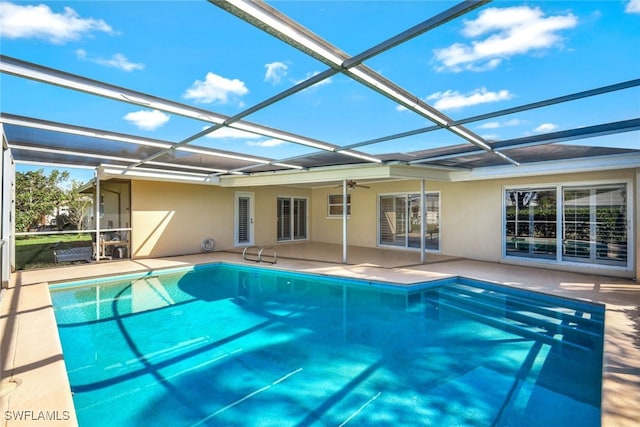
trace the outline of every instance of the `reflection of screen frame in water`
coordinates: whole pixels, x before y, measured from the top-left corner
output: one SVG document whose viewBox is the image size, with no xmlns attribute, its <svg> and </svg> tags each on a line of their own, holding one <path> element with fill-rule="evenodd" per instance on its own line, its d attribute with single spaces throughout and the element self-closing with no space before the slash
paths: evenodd
<svg viewBox="0 0 640 427">
<path fill-rule="evenodd" d="M 556 425 L 564 420 L 579 420 L 580 425 L 599 425 L 604 306 L 460 278 L 427 282 L 406 286 L 217 263 L 209 265 L 55 285 L 51 288 L 60 334 L 80 425 L 112 425 L 116 421 L 131 424 L 145 422 L 156 424 L 170 419 L 173 425 L 212 424 L 256 425 L 262 422 L 298 423 L 372 423 L 387 419 L 407 425 L 428 420 L 435 425 L 458 423 L 516 423 L 526 417 L 529 425 Z"/>
</svg>

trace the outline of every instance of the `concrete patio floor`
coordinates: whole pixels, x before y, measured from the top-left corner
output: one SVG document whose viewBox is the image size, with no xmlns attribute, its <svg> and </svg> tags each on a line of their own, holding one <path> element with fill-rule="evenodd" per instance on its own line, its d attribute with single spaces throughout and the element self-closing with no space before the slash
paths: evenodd
<svg viewBox="0 0 640 427">
<path fill-rule="evenodd" d="M 315 245 L 278 247 L 278 262 L 275 266 L 261 262 L 260 267 L 281 269 L 407 284 L 454 276 L 464 276 L 551 294 L 606 304 L 602 407 L 602 426 L 637 426 L 640 419 L 640 285 L 631 280 L 601 276 L 570 273 L 429 255 L 425 264 L 420 264 L 419 255 L 413 252 L 358 248 L 349 248 L 348 264 L 341 264 L 340 245 Z M 156 259 L 123 260 L 14 273 L 9 289 L 3 291 L 0 307 L 1 348 L 0 352 L 1 384 L 0 390 L 1 426 L 72 426 L 77 425 L 61 347 L 58 336 L 48 284 L 57 282 L 222 261 L 253 265 L 236 252 L 211 253 Z M 18 421 L 18 414 L 26 418 Z"/>
</svg>

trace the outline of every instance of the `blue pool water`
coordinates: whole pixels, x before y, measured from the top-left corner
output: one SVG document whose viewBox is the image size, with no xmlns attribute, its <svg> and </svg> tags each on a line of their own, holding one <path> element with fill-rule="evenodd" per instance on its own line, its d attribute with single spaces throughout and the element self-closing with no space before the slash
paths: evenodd
<svg viewBox="0 0 640 427">
<path fill-rule="evenodd" d="M 62 346 L 80 426 L 288 426 L 324 425 L 528 426 L 599 426 L 604 307 L 460 278 L 405 287 L 222 264 L 180 270 L 51 286 L 51 290 Z"/>
</svg>

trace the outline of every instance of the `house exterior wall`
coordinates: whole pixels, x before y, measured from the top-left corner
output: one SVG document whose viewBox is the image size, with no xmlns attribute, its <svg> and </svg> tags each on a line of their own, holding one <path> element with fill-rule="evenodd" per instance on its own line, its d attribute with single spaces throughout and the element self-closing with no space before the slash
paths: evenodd
<svg viewBox="0 0 640 427">
<path fill-rule="evenodd" d="M 376 247 L 376 190 L 359 188 L 349 191 L 351 199 L 351 214 L 348 220 L 348 240 L 350 245 L 372 247 Z M 329 216 L 328 209 L 328 195 L 342 195 L 342 186 L 318 188 L 314 189 L 312 195 L 311 213 L 313 226 L 312 231 L 313 241 L 328 243 L 342 243 L 343 229 L 342 216 Z"/>
<path fill-rule="evenodd" d="M 510 187 L 556 185 L 595 184 L 607 182 L 628 182 L 633 185 L 634 177 L 634 170 L 623 170 L 594 173 L 564 174 L 517 178 L 453 183 L 427 183 L 427 188 L 441 188 L 442 218 L 442 253 L 474 259 L 497 262 L 502 261 L 503 206 L 504 189 Z M 513 263 L 525 263 L 530 265 L 535 261 L 529 260 L 514 260 Z M 628 188 L 629 195 L 634 195 L 634 189 Z M 637 200 L 635 200 L 633 210 L 637 211 Z M 637 231 L 637 223 L 632 229 Z"/>
<path fill-rule="evenodd" d="M 635 224 L 634 228 L 635 232 L 635 278 L 636 282 L 640 282 L 640 167 L 635 172 L 636 177 L 635 182 L 635 201 L 634 206 L 635 216 L 634 218 Z M 633 238 L 631 241 L 633 242 Z"/>
<path fill-rule="evenodd" d="M 132 258 L 169 256 L 196 253 L 200 251 L 200 245 L 203 238 L 214 238 L 216 242 L 216 249 L 227 249 L 233 238 L 233 190 L 199 185 L 134 180 L 131 185 L 132 197 Z"/>
<path fill-rule="evenodd" d="M 195 253 L 199 252 L 202 239 L 211 238 L 216 240 L 216 250 L 225 250 L 234 248 L 234 196 L 236 192 L 252 193 L 254 198 L 254 243 L 258 245 L 271 245 L 276 243 L 276 200 L 278 196 L 291 197 L 306 197 L 310 199 L 310 190 L 284 187 L 227 188 L 216 186 L 197 185 L 139 180 L 133 180 L 132 188 L 132 258 L 139 258 L 169 256 Z"/>
<path fill-rule="evenodd" d="M 216 239 L 216 250 L 234 249 L 234 193 L 241 192 L 254 194 L 254 244 L 263 246 L 278 243 L 276 238 L 277 220 L 276 203 L 278 197 L 302 197 L 308 199 L 308 241 L 342 244 L 342 216 L 330 217 L 328 213 L 328 195 L 342 195 L 342 186 L 308 188 L 283 186 L 234 188 L 146 181 L 132 181 L 132 254 L 134 258 L 179 255 L 199 252 L 201 239 L 208 237 Z M 634 215 L 629 219 L 634 234 L 630 236 L 630 245 L 634 246 L 633 261 L 635 273 L 640 259 L 637 248 L 640 243 L 637 232 L 640 220 L 638 201 L 640 197 L 640 171 L 631 169 L 594 173 L 567 174 L 462 182 L 426 181 L 426 192 L 439 192 L 441 209 L 440 238 L 440 254 L 480 260 L 589 272 L 602 272 L 601 268 L 585 265 L 562 265 L 551 262 L 520 258 L 503 258 L 503 200 L 505 188 L 550 185 L 574 185 L 622 182 L 628 183 Z M 351 213 L 348 220 L 348 242 L 352 246 L 378 247 L 378 196 L 382 194 L 407 193 L 420 193 L 420 180 L 399 180 L 368 184 L 369 188 L 350 189 Z M 630 276 L 631 272 L 609 269 L 604 273 Z"/>
<path fill-rule="evenodd" d="M 277 197 L 294 198 L 303 198 L 307 199 L 307 210 L 311 211 L 311 190 L 306 188 L 302 188 L 279 186 L 273 186 L 271 187 L 254 187 L 245 191 L 255 192 L 255 212 L 254 216 L 255 232 L 255 244 L 261 246 L 273 245 L 277 243 Z M 308 212 L 307 225 L 307 240 L 312 240 L 311 229 L 312 215 Z M 239 188 L 232 191 L 241 191 Z"/>
<path fill-rule="evenodd" d="M 509 263 L 577 271 L 602 273 L 628 276 L 633 273 L 613 269 L 575 264 L 570 265 L 516 258 L 503 258 L 503 205 L 504 189 L 510 187 L 556 185 L 596 185 L 600 183 L 624 182 L 629 184 L 628 193 L 632 198 L 632 210 L 634 214 L 629 220 L 633 234 L 630 238 L 630 245 L 635 245 L 633 265 L 640 265 L 638 228 L 640 223 L 639 200 L 640 173 L 633 169 L 593 173 L 563 174 L 505 179 L 459 182 L 446 182 L 426 181 L 426 192 L 436 191 L 440 193 L 441 213 L 441 239 L 440 254 L 455 256 L 485 261 Z M 369 184 L 369 189 L 357 188 L 350 191 L 352 201 L 351 214 L 348 220 L 348 240 L 350 245 L 377 247 L 377 200 L 379 194 L 406 193 L 420 193 L 420 180 L 409 180 Z M 329 194 L 341 194 L 342 188 L 317 188 L 313 192 L 313 241 L 340 244 L 342 240 L 342 217 L 329 218 L 327 214 L 327 199 Z M 637 274 L 638 267 L 633 267 Z"/>
</svg>

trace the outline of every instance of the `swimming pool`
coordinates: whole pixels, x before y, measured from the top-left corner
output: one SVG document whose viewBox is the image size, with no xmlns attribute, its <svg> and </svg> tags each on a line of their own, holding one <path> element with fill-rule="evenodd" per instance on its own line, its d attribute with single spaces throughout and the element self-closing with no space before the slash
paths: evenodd
<svg viewBox="0 0 640 427">
<path fill-rule="evenodd" d="M 55 285 L 50 289 L 80 426 L 333 425 L 595 426 L 600 425 L 600 410 L 604 307 L 461 278 L 404 286 L 328 277 L 219 263 L 190 268 Z"/>
</svg>

